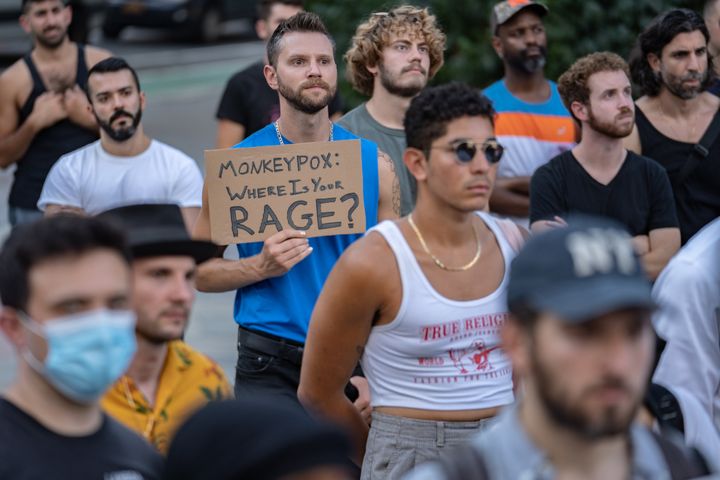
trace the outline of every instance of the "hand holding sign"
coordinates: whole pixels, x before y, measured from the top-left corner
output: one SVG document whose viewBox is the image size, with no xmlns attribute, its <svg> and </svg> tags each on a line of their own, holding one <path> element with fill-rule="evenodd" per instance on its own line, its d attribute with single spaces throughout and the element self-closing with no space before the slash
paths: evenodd
<svg viewBox="0 0 720 480">
<path fill-rule="evenodd" d="M 212 240 L 220 244 L 252 242 L 269 239 L 279 232 L 289 230 L 304 231 L 309 236 L 334 235 L 365 232 L 365 218 L 360 141 L 346 141 L 306 143 L 276 146 L 206 151 L 206 176 Z"/>
<path fill-rule="evenodd" d="M 283 275 L 312 252 L 313 248 L 309 246 L 305 232 L 294 230 L 284 230 L 271 236 L 265 240 L 262 250 L 258 256 L 259 263 L 258 268 L 263 274 L 264 278 L 269 278 Z"/>
</svg>

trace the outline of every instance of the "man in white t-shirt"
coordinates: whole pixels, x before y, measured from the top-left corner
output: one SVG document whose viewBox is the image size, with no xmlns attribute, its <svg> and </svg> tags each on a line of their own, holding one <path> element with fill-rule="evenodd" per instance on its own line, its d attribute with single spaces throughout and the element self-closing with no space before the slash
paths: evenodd
<svg viewBox="0 0 720 480">
<path fill-rule="evenodd" d="M 699 448 L 708 454 L 717 453 L 720 446 L 718 431 L 720 425 L 720 219 L 716 219 L 699 231 L 670 261 L 653 287 L 653 296 L 661 307 L 653 316 L 653 324 L 657 332 L 667 343 L 653 377 L 653 381 L 667 388 L 675 396 L 682 411 L 685 437 L 688 443 Z M 715 428 L 709 426 L 713 417 Z M 697 408 L 698 402 L 703 408 Z"/>
<path fill-rule="evenodd" d="M 148 137 L 144 132 L 141 119 L 145 104 L 145 94 L 141 92 L 136 72 L 122 59 L 114 57 L 98 62 L 88 73 L 88 97 L 92 111 L 100 127 L 100 140 L 61 157 L 51 170 L 43 187 L 38 206 L 47 216 L 63 212 L 93 215 L 114 207 L 142 203 L 170 203 L 180 205 L 186 226 L 192 227 L 201 205 L 202 177 L 196 163 L 189 157 L 178 150 Z"/>
</svg>

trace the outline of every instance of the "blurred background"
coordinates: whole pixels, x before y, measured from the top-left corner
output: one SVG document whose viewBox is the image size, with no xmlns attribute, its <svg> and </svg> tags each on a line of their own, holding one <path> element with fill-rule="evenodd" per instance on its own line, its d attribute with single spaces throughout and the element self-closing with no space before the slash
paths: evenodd
<svg viewBox="0 0 720 480">
<path fill-rule="evenodd" d="M 148 101 L 142 121 L 149 135 L 182 150 L 196 160 L 203 171 L 203 150 L 215 147 L 215 111 L 228 77 L 263 56 L 264 45 L 256 39 L 254 29 L 256 0 L 71 0 L 75 17 L 70 34 L 75 40 L 100 46 L 124 58 L 137 70 Z M 307 0 L 307 9 L 319 13 L 336 39 L 340 84 L 346 111 L 364 100 L 345 82 L 343 56 L 358 24 L 374 11 L 383 11 L 401 3 L 429 6 L 436 15 L 448 37 L 445 64 L 432 83 L 461 80 L 482 88 L 502 76 L 501 65 L 490 45 L 489 14 L 494 0 L 417 0 L 410 2 L 367 0 Z M 550 13 L 545 20 L 548 39 L 547 77 L 555 79 L 578 57 L 594 51 L 612 50 L 627 58 L 638 33 L 658 13 L 672 7 L 683 7 L 701 11 L 705 0 L 608 0 L 604 1 L 546 0 Z M 232 381 L 234 374 L 236 328 L 232 318 L 233 292 L 221 294 L 199 294 L 186 340 L 219 362 Z M 18 25 L 20 0 L 0 0 L 0 72 L 30 50 L 30 41 Z M 0 170 L 0 241 L 8 233 L 6 201 L 13 169 Z M 0 390 L 10 382 L 14 367 L 14 354 L 0 334 Z"/>
</svg>

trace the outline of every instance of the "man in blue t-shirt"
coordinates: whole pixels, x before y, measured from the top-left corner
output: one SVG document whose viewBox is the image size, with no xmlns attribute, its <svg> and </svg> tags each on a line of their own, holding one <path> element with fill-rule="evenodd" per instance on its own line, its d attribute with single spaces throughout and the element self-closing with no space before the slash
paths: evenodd
<svg viewBox="0 0 720 480">
<path fill-rule="evenodd" d="M 205 263 L 198 271 L 197 287 L 201 290 L 214 292 L 237 290 L 234 311 L 235 321 L 239 324 L 238 351 L 235 391 L 237 397 L 260 391 L 281 394 L 296 400 L 303 346 L 312 310 L 325 280 L 335 262 L 346 248 L 361 235 L 342 235 L 308 238 L 303 231 L 284 229 L 261 242 L 238 245 L 239 260 L 214 259 Z M 358 139 L 354 135 L 331 122 L 328 113 L 328 104 L 336 91 L 337 75 L 332 39 L 317 15 L 302 12 L 281 23 L 268 42 L 267 53 L 269 64 L 264 67 L 265 78 L 272 89 L 279 92 L 280 118 L 241 142 L 236 148 L 241 148 L 311 142 Z M 376 144 L 361 139 L 364 202 L 367 228 L 373 227 L 379 220 L 398 217 L 399 209 L 399 188 L 390 158 L 378 150 Z M 207 189 L 206 185 L 201 213 L 194 231 L 195 238 L 210 238 L 210 230 Z M 353 379 L 352 384 L 363 386 L 364 380 Z"/>
</svg>

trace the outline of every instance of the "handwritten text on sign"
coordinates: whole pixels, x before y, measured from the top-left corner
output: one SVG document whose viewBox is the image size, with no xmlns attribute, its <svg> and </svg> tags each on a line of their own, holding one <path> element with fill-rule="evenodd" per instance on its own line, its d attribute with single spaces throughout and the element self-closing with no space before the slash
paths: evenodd
<svg viewBox="0 0 720 480">
<path fill-rule="evenodd" d="M 261 241 L 284 229 L 304 230 L 311 236 L 363 233 L 366 227 L 362 183 L 362 168 L 360 142 L 356 140 L 309 143 L 263 147 L 205 151 L 206 175 L 212 240 L 219 244 L 228 244 Z"/>
</svg>

